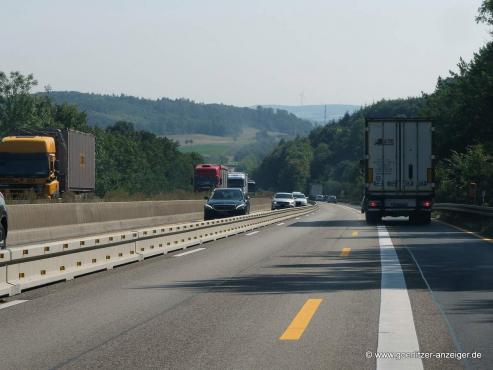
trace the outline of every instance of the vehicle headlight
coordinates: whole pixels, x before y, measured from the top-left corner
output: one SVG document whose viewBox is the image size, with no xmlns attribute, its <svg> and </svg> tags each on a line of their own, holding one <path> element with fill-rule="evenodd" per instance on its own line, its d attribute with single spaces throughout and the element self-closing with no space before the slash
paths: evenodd
<svg viewBox="0 0 493 370">
<path fill-rule="evenodd" d="M 204 208 L 210 209 L 214 209 L 213 208 L 211 205 L 207 204 L 206 205 L 205 203 Z"/>
<path fill-rule="evenodd" d="M 245 204 L 240 204 L 236 206 L 236 209 L 244 208 L 245 206 Z"/>
<path fill-rule="evenodd" d="M 272 201 L 272 204 L 277 204 L 277 201 Z"/>
</svg>

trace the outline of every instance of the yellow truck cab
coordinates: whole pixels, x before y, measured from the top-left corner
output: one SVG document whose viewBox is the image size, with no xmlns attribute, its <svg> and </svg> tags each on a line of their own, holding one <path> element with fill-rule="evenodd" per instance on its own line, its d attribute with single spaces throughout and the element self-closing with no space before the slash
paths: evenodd
<svg viewBox="0 0 493 370">
<path fill-rule="evenodd" d="M 58 197 L 59 191 L 59 183 L 57 179 L 55 170 L 56 152 L 55 140 L 51 137 L 35 136 L 8 136 L 3 138 L 0 144 L 0 183 L 4 185 L 2 189 L 7 196 L 10 193 L 22 193 L 32 189 L 39 195 L 50 198 Z"/>
</svg>

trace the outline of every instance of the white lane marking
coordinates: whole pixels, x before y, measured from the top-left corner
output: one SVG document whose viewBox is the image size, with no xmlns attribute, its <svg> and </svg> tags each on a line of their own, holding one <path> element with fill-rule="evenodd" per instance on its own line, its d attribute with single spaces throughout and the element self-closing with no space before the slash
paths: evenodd
<svg viewBox="0 0 493 370">
<path fill-rule="evenodd" d="M 0 305 L 0 310 L 5 308 L 9 307 L 26 302 L 28 301 L 26 300 L 15 300 L 1 304 Z"/>
<path fill-rule="evenodd" d="M 285 224 L 286 223 L 282 222 L 278 224 L 277 225 L 277 226 L 281 226 Z"/>
<path fill-rule="evenodd" d="M 254 231 L 252 232 L 244 234 L 247 236 L 250 236 L 258 233 L 260 231 Z"/>
<path fill-rule="evenodd" d="M 194 253 L 202 250 L 204 250 L 207 248 L 199 248 L 189 251 L 177 254 L 172 257 L 179 257 Z"/>
<path fill-rule="evenodd" d="M 298 220 L 301 219 L 299 218 L 301 217 L 298 217 L 294 219 Z"/>
<path fill-rule="evenodd" d="M 381 261 L 381 300 L 379 321 L 378 344 L 377 352 L 419 352 L 419 346 L 412 313 L 411 305 L 402 269 L 396 252 L 389 234 L 385 226 L 377 226 L 379 240 Z M 423 364 L 421 359 L 400 359 L 398 367 L 404 369 L 423 369 Z M 396 368 L 396 360 L 379 358 L 377 361 L 377 370 L 389 369 L 392 370 Z"/>
</svg>

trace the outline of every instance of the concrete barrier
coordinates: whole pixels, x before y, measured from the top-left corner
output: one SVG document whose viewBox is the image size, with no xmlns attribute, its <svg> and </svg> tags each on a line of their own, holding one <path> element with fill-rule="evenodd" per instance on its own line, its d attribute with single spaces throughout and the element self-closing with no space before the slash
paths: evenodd
<svg viewBox="0 0 493 370">
<path fill-rule="evenodd" d="M 10 250 L 6 249 L 8 250 L 0 250 L 0 296 L 8 295 L 11 294 L 13 286 L 7 282 L 7 268 L 6 263 L 11 260 L 11 254 Z"/>
<path fill-rule="evenodd" d="M 200 221 L 133 230 L 128 230 L 114 233 L 40 243 L 10 248 L 0 252 L 0 295 L 11 295 L 16 294 L 23 290 L 53 282 L 72 279 L 77 276 L 140 260 L 159 254 L 165 254 L 169 252 L 225 237 L 264 226 L 313 211 L 313 207 L 300 208 L 271 211 L 264 211 L 247 215 L 207 221 Z"/>
<path fill-rule="evenodd" d="M 92 223 L 98 223 L 130 219 L 146 218 L 180 214 L 202 212 L 203 200 L 180 200 L 178 201 L 154 201 L 132 202 L 111 202 L 89 203 L 66 203 L 44 204 L 34 204 L 12 205 L 8 206 L 9 218 L 9 226 L 11 230 L 18 230 L 69 225 Z"/>
<path fill-rule="evenodd" d="M 10 230 L 19 230 L 70 225 L 119 221 L 131 219 L 150 218 L 203 212 L 204 200 L 178 200 L 174 201 L 152 201 L 128 202 L 73 203 L 35 204 L 8 205 Z M 253 211 L 270 208 L 270 198 L 251 198 Z"/>
<path fill-rule="evenodd" d="M 9 206 L 9 231 L 8 242 L 9 246 L 15 246 L 53 240 L 114 232 L 121 230 L 136 229 L 161 225 L 195 221 L 203 218 L 203 201 L 186 201 L 138 202 L 88 203 L 17 205 Z M 270 209 L 270 198 L 252 198 L 252 211 Z"/>
<path fill-rule="evenodd" d="M 139 260 L 141 257 L 135 253 L 135 242 L 138 237 L 138 233 L 133 231 L 128 231 L 115 234 L 100 235 L 86 238 L 79 238 L 7 249 L 11 252 L 10 260 L 7 264 L 7 283 L 13 286 L 13 293 L 36 286 L 63 280 L 69 280 L 77 276 L 100 270 L 112 268 L 117 265 Z"/>
<path fill-rule="evenodd" d="M 67 238 L 73 238 L 83 236 L 115 232 L 120 230 L 137 229 L 147 227 L 151 227 L 166 224 L 172 224 L 182 222 L 191 222 L 202 218 L 203 214 L 201 212 L 197 213 L 187 213 L 175 215 L 114 221 L 93 223 L 59 226 L 40 228 L 17 230 L 9 231 L 8 246 L 15 246 L 34 243 L 42 241 L 48 241 Z"/>
</svg>

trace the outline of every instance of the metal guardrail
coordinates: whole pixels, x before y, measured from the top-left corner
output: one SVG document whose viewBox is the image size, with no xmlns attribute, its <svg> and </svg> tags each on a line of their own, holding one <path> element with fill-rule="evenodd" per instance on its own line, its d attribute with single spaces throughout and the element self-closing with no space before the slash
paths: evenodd
<svg viewBox="0 0 493 370">
<path fill-rule="evenodd" d="M 37 243 L 0 250 L 0 296 L 17 294 L 24 290 L 54 282 L 67 280 L 96 271 L 107 270 L 117 266 L 143 260 L 148 257 L 163 254 L 248 231 L 313 211 L 313 206 L 290 209 L 258 212 L 247 215 L 207 221 L 200 221 L 144 228 L 49 242 Z"/>
<path fill-rule="evenodd" d="M 484 216 L 493 217 L 493 207 L 487 207 L 472 205 L 463 204 L 447 203 L 434 203 L 433 209 L 437 211 L 447 211 L 463 213 L 480 215 Z"/>
</svg>

